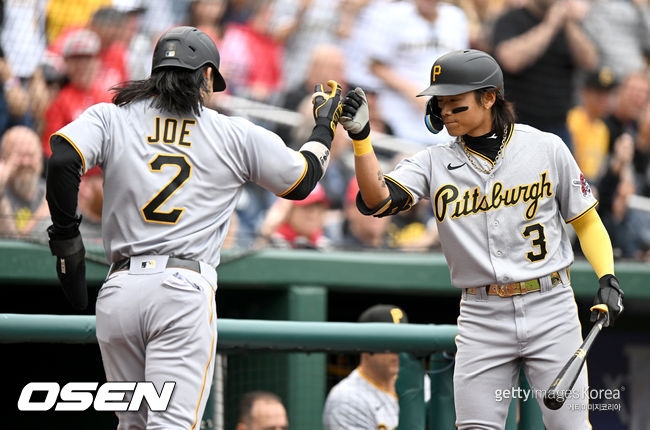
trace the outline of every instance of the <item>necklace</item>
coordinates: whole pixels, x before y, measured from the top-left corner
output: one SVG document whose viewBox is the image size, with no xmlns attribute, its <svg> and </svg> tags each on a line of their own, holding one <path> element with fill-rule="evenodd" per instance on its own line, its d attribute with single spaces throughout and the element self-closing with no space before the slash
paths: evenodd
<svg viewBox="0 0 650 430">
<path fill-rule="evenodd" d="M 459 137 L 461 143 L 465 153 L 468 159 L 474 168 L 485 174 L 490 174 L 496 165 L 501 156 L 504 149 L 508 134 L 508 128 L 507 124 L 504 128 L 504 132 L 501 144 L 493 163 L 488 169 L 486 169 L 479 165 L 469 151 L 462 137 Z"/>
</svg>

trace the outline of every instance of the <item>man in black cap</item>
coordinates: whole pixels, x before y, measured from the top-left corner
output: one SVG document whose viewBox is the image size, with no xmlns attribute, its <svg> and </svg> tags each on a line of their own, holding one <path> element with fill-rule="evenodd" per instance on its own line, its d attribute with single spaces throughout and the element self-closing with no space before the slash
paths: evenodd
<svg viewBox="0 0 650 430">
<path fill-rule="evenodd" d="M 399 410 L 398 399 L 395 388 L 395 383 L 399 370 L 399 357 L 397 353 L 362 353 L 359 366 L 346 377 L 333 387 L 326 399 L 323 416 L 324 430 L 331 430 L 343 428 L 368 429 L 394 429 L 398 426 Z M 400 324 L 408 323 L 408 319 L 403 310 L 394 305 L 378 304 L 367 309 L 360 315 L 358 322 L 362 323 L 371 322 L 380 322 Z"/>
</svg>

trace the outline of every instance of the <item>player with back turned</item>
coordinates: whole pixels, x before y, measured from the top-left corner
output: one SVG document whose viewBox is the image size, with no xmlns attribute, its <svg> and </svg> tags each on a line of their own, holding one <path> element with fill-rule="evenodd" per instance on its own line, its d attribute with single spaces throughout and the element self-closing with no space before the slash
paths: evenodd
<svg viewBox="0 0 650 430">
<path fill-rule="evenodd" d="M 341 109 L 339 84 L 329 80 L 331 92 L 325 93 L 319 84 L 313 98 L 316 124 L 308 141 L 297 152 L 287 147 L 278 136 L 242 118 L 231 118 L 203 106 L 213 91 L 223 91 L 226 85 L 219 69 L 219 52 L 209 36 L 193 27 L 176 27 L 163 34 L 154 48 L 151 77 L 142 81 L 131 81 L 117 88 L 112 104 L 96 104 L 51 137 L 52 154 L 47 181 L 47 196 L 53 224 L 48 229 L 51 251 L 56 257 L 56 270 L 66 296 L 76 308 L 86 308 L 87 300 L 83 244 L 78 229 L 80 218 L 76 213 L 79 176 L 98 164 L 104 173 L 104 196 L 102 227 L 105 252 L 112 264 L 98 295 L 96 306 L 96 331 L 108 381 L 153 381 L 159 393 L 165 381 L 176 383 L 167 411 L 118 412 L 120 429 L 198 429 L 210 389 L 217 341 L 215 299 L 219 255 L 236 202 L 244 184 L 250 180 L 286 199 L 300 200 L 307 196 L 324 174 L 328 164 L 329 150 Z"/>
<path fill-rule="evenodd" d="M 445 257 L 450 269 L 452 285 L 462 290 L 454 381 L 457 428 L 462 429 L 503 429 L 509 404 L 496 398 L 496 390 L 509 391 L 516 387 L 521 365 L 533 389 L 544 391 L 581 343 L 581 331 L 569 273 L 573 258 L 571 245 L 563 224 L 568 223 L 576 230 L 583 252 L 600 280 L 594 303 L 608 305 L 608 325 L 622 313 L 622 291 L 614 274 L 613 255 L 609 237 L 595 209 L 597 202 L 571 154 L 559 137 L 516 122 L 512 105 L 504 98 L 503 75 L 496 61 L 486 53 L 474 49 L 449 52 L 438 58 L 432 66 L 429 86 L 419 96 L 430 96 L 425 122 L 430 131 L 438 133 L 444 126 L 455 139 L 445 144 L 429 147 L 404 160 L 390 173 L 383 175 L 370 143 L 367 102 L 361 88 L 350 91 L 344 99 L 341 122 L 353 140 L 356 174 L 360 189 L 356 205 L 363 214 L 385 217 L 410 208 L 421 199 L 431 199 Z M 574 394 L 563 409 L 551 410 L 541 405 L 542 396 L 538 396 L 546 429 L 589 430 L 587 400 L 582 394 L 587 386 L 587 373 L 583 368 L 574 388 Z M 592 321 L 600 311 L 592 310 Z"/>
</svg>

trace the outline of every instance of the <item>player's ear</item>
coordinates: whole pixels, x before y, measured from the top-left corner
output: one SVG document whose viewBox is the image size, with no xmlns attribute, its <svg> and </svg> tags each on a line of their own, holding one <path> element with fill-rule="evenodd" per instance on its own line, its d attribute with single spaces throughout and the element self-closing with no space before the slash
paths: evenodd
<svg viewBox="0 0 650 430">
<path fill-rule="evenodd" d="M 213 71 L 212 67 L 205 67 L 203 73 L 203 74 L 206 79 L 208 88 L 213 88 Z"/>
<path fill-rule="evenodd" d="M 481 99 L 481 103 L 484 108 L 489 110 L 493 106 L 496 101 L 496 92 L 492 91 L 486 91 L 482 93 Z"/>
</svg>

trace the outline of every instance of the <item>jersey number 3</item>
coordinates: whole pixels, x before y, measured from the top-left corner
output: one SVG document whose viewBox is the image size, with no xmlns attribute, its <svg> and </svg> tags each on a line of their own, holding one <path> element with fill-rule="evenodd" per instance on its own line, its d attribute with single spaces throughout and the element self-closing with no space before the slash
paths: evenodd
<svg viewBox="0 0 650 430">
<path fill-rule="evenodd" d="M 146 221 L 162 223 L 175 224 L 185 210 L 184 208 L 174 208 L 168 212 L 163 212 L 158 210 L 171 196 L 175 192 L 188 180 L 191 174 L 191 165 L 183 155 L 158 154 L 149 164 L 151 170 L 155 172 L 160 172 L 163 166 L 168 165 L 177 166 L 179 170 L 176 176 L 151 199 L 141 210 Z"/>
<path fill-rule="evenodd" d="M 539 247 L 539 252 L 536 253 L 531 251 L 526 254 L 529 261 L 534 262 L 544 259 L 548 253 L 546 244 L 546 240 L 543 226 L 538 223 L 527 226 L 522 233 L 525 238 L 529 238 L 531 234 L 536 233 L 536 237 L 532 238 L 531 242 L 533 246 Z"/>
</svg>

